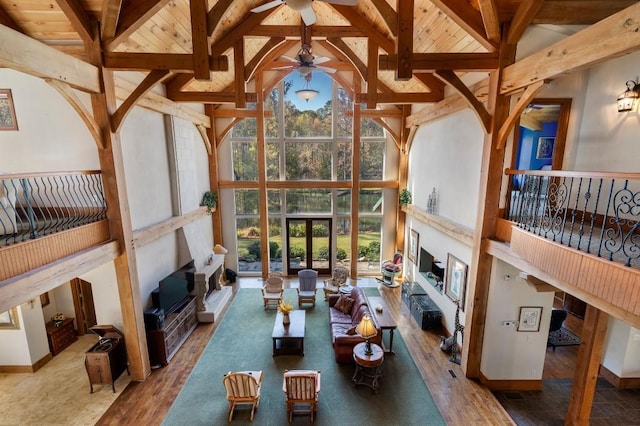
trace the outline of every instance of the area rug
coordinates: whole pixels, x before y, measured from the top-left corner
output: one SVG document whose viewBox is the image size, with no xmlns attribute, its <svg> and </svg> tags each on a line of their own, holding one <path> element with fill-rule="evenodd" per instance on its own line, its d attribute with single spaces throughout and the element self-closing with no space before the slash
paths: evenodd
<svg viewBox="0 0 640 426">
<path fill-rule="evenodd" d="M 558 330 L 554 332 L 549 333 L 547 345 L 552 347 L 561 346 L 571 346 L 580 345 L 581 341 L 580 338 L 567 329 L 563 327 Z"/>
<path fill-rule="evenodd" d="M 444 425 L 445 423 L 419 373 L 399 332 L 395 332 L 393 349 L 396 355 L 384 357 L 384 372 L 378 393 L 374 394 L 368 387 L 354 387 L 351 382 L 355 367 L 351 365 L 340 365 L 335 362 L 329 331 L 327 305 L 319 291 L 315 308 L 309 306 L 306 310 L 305 356 L 272 356 L 272 331 L 277 311 L 264 309 L 260 289 L 240 289 L 164 420 L 163 425 L 227 425 L 228 406 L 222 380 L 224 374 L 230 371 L 251 370 L 263 370 L 263 381 L 260 405 L 251 424 L 249 418 L 250 408 L 237 408 L 233 420 L 233 424 L 276 425 L 288 424 L 284 394 L 281 389 L 284 369 L 321 369 L 322 377 L 318 411 L 314 424 L 325 425 L 381 424 L 388 425 Z M 286 289 L 284 299 L 297 305 L 295 289 Z M 309 424 L 310 416 L 294 416 L 292 424 Z M 377 289 L 365 289 L 369 294 L 378 294 Z"/>
</svg>

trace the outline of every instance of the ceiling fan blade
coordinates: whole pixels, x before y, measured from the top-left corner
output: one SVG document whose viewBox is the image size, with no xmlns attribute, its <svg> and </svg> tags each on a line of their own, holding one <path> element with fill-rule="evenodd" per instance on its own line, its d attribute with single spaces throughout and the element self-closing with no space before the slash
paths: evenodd
<svg viewBox="0 0 640 426">
<path fill-rule="evenodd" d="M 354 6 L 357 4 L 357 0 L 320 0 L 318 1 L 323 1 L 327 3 L 334 4 L 349 6 Z"/>
<path fill-rule="evenodd" d="M 259 13 L 278 6 L 286 2 L 283 0 L 274 0 L 252 9 L 251 8 L 251 12 L 255 13 Z"/>
<path fill-rule="evenodd" d="M 288 61 L 296 63 L 298 63 L 298 60 L 294 58 L 287 56 L 284 55 L 281 57 Z"/>
<path fill-rule="evenodd" d="M 336 71 L 335 69 L 327 67 L 319 66 L 318 66 L 314 68 L 316 69 L 316 70 L 331 74 L 335 73 Z"/>
<path fill-rule="evenodd" d="M 316 16 L 310 4 L 309 6 L 302 9 L 300 11 L 301 16 L 306 26 L 308 26 L 312 25 L 317 22 Z"/>
<path fill-rule="evenodd" d="M 321 64 L 326 62 L 331 61 L 331 58 L 325 57 L 315 57 L 313 62 L 315 63 L 313 64 Z"/>
</svg>

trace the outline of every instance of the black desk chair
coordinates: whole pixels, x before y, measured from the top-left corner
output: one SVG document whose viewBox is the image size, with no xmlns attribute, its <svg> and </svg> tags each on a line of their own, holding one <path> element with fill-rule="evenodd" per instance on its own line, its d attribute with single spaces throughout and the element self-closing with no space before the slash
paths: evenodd
<svg viewBox="0 0 640 426">
<path fill-rule="evenodd" d="M 551 336 L 559 335 L 563 324 L 567 317 L 567 311 L 564 309 L 553 309 L 551 315 L 550 325 L 549 332 L 549 336 L 547 346 L 552 346 L 555 351 L 555 346 L 552 342 Z"/>
</svg>

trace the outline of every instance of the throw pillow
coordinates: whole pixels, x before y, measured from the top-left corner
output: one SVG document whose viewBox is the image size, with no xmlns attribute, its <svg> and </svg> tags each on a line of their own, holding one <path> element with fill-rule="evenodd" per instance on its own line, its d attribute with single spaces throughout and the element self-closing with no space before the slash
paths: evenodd
<svg viewBox="0 0 640 426">
<path fill-rule="evenodd" d="M 349 314 L 351 310 L 354 301 L 355 300 L 345 295 L 340 295 L 339 299 L 336 302 L 334 306 L 337 309 L 346 314 Z"/>
<path fill-rule="evenodd" d="M 346 330 L 346 334 L 349 335 L 355 335 L 356 333 L 356 329 L 357 325 L 355 325 Z"/>
</svg>

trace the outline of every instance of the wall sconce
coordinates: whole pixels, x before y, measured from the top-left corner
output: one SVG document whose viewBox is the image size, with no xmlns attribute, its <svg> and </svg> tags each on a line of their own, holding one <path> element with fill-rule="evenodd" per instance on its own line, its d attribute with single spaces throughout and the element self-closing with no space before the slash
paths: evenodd
<svg viewBox="0 0 640 426">
<path fill-rule="evenodd" d="M 640 85 L 632 80 L 626 81 L 627 90 L 619 95 L 617 99 L 617 104 L 618 112 L 626 112 L 634 110 L 640 96 Z"/>
</svg>

